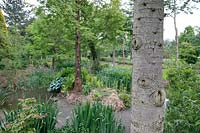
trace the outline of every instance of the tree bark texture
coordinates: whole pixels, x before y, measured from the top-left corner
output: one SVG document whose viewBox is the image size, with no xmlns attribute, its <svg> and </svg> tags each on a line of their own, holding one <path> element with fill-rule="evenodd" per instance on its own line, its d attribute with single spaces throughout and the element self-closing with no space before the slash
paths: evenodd
<svg viewBox="0 0 200 133">
<path fill-rule="evenodd" d="M 80 37 L 81 38 L 79 25 L 78 25 L 76 29 L 76 37 L 75 52 L 75 78 L 74 87 L 74 91 L 79 92 L 83 91 L 82 90 L 82 86 L 81 71 L 81 43 L 80 39 L 81 41 Z M 80 23 L 80 9 L 78 9 L 77 12 L 77 17 L 76 19 L 78 24 L 81 24 Z M 78 6 L 80 3 L 80 1 L 78 0 L 76 2 Z"/>
<path fill-rule="evenodd" d="M 134 23 L 133 28 L 134 26 L 133 43 L 133 72 L 132 81 L 133 85 L 132 86 L 132 103 L 131 126 L 131 133 L 163 133 L 164 111 L 164 103 L 166 95 L 164 89 L 162 81 L 162 63 L 163 55 L 162 57 L 163 43 L 163 27 L 164 11 L 163 0 L 135 0 L 135 6 Z"/>
</svg>

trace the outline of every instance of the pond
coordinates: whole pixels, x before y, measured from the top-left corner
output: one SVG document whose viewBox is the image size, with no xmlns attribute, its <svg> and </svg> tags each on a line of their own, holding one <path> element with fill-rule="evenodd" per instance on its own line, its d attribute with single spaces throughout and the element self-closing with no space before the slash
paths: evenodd
<svg viewBox="0 0 200 133">
<path fill-rule="evenodd" d="M 5 110 L 12 110 L 17 108 L 18 99 L 29 98 L 35 98 L 39 100 L 44 101 L 48 99 L 54 95 L 54 94 L 48 92 L 47 89 L 42 89 L 26 90 L 19 89 L 15 91 L 11 93 L 11 94 L 8 98 L 8 100 L 3 107 L 0 107 L 0 111 Z"/>
</svg>

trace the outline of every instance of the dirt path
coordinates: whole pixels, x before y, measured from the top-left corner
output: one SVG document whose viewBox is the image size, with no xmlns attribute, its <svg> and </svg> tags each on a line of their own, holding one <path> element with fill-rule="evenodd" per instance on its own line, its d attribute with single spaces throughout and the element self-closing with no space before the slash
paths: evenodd
<svg viewBox="0 0 200 133">
<path fill-rule="evenodd" d="M 56 126 L 59 127 L 60 127 L 65 124 L 66 119 L 67 119 L 71 118 L 69 117 L 72 116 L 72 110 L 74 106 L 75 105 L 68 104 L 66 100 L 67 99 L 61 99 L 59 100 L 58 100 L 57 104 L 59 109 L 59 113 L 60 112 L 58 116 L 58 122 Z M 130 122 L 131 118 L 130 113 L 131 115 L 131 109 L 128 109 L 123 111 L 117 112 L 116 113 L 116 117 L 117 119 L 121 119 L 123 124 L 125 127 L 125 133 L 129 133 L 130 131 Z"/>
</svg>

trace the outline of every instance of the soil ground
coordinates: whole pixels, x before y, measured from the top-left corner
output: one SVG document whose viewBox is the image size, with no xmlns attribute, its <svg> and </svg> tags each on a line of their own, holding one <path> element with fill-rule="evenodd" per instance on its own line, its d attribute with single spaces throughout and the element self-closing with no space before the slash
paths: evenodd
<svg viewBox="0 0 200 133">
<path fill-rule="evenodd" d="M 72 110 L 74 106 L 75 105 L 69 104 L 68 103 L 66 99 L 59 99 L 57 103 L 59 110 L 58 120 L 57 127 L 61 127 L 65 122 L 67 118 L 68 120 L 70 117 L 71 115 L 72 117 Z M 125 127 L 125 133 L 129 133 L 130 131 L 130 127 L 131 121 L 130 123 L 131 117 L 131 109 L 126 109 L 128 110 L 125 110 L 117 112 L 116 113 L 115 115 L 117 119 L 121 119 L 123 124 Z"/>
</svg>

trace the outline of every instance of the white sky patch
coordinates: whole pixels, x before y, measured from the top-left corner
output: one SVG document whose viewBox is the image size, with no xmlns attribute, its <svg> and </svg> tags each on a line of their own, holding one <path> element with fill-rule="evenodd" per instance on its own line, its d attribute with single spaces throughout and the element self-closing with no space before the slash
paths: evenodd
<svg viewBox="0 0 200 133">
<path fill-rule="evenodd" d="M 200 14 L 199 9 L 194 11 L 193 10 L 193 14 L 178 14 L 177 17 L 177 25 L 179 34 L 180 36 L 180 33 L 184 31 L 185 27 L 190 26 L 200 26 Z M 164 24 L 164 39 L 167 39 L 174 40 L 175 36 L 174 23 L 172 17 L 167 17 L 166 19 L 165 17 Z"/>
<path fill-rule="evenodd" d="M 177 25 L 179 34 L 184 31 L 185 27 L 190 26 L 188 25 L 193 26 L 200 26 L 200 14 L 199 10 L 200 10 L 200 6 L 198 6 L 199 8 L 198 10 L 193 11 L 193 14 L 178 14 L 177 17 Z M 174 26 L 173 19 L 170 17 L 166 17 L 164 21 L 164 39 L 174 40 L 175 36 Z M 38 0 L 25 0 L 31 4 L 36 5 L 38 4 L 37 1 Z M 126 3 L 130 0 L 122 0 L 122 3 Z"/>
</svg>

